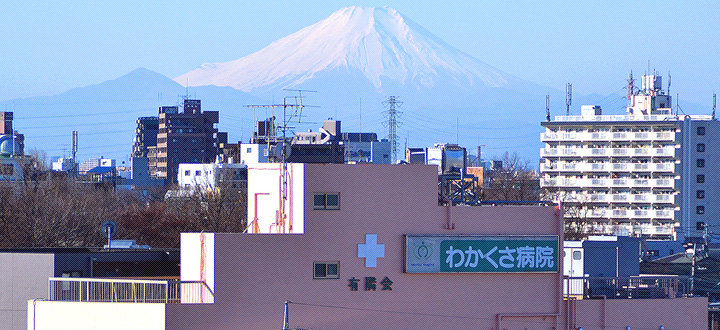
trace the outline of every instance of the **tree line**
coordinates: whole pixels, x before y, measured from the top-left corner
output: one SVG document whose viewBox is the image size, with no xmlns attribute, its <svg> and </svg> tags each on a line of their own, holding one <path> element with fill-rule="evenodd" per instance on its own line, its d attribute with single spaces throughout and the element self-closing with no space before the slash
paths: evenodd
<svg viewBox="0 0 720 330">
<path fill-rule="evenodd" d="M 100 246 L 108 242 L 101 232 L 101 224 L 107 220 L 113 220 L 117 225 L 117 232 L 113 239 L 135 240 L 138 245 L 148 245 L 154 248 L 167 248 L 180 247 L 180 232 L 241 232 L 245 230 L 246 220 L 246 199 L 244 190 L 230 186 L 210 191 L 196 190 L 178 197 L 165 199 L 166 188 L 161 187 L 142 191 L 132 190 L 116 191 L 111 183 L 79 183 L 64 175 L 52 175 L 50 171 L 27 176 L 22 182 L 0 182 L 0 247 L 77 247 Z"/>
</svg>

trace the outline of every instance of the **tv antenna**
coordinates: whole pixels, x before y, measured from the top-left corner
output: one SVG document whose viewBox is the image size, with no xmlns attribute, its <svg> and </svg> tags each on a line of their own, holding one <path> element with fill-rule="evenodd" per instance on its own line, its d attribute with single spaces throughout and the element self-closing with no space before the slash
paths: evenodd
<svg viewBox="0 0 720 330">
<path fill-rule="evenodd" d="M 294 91 L 298 92 L 298 96 L 284 97 L 282 104 L 259 105 L 247 105 L 248 108 L 265 108 L 267 118 L 267 110 L 270 109 L 274 114 L 274 109 L 278 108 L 282 108 L 282 112 L 281 125 L 277 127 L 282 133 L 282 138 L 277 137 L 273 121 L 273 137 L 269 136 L 267 126 L 266 129 L 266 141 L 268 145 L 268 156 L 270 156 L 270 148 L 271 138 L 273 141 L 276 155 L 274 156 L 276 163 L 278 159 L 281 164 L 280 169 L 280 178 L 281 184 L 279 198 L 279 208 L 276 214 L 276 220 L 275 225 L 278 232 L 286 233 L 287 232 L 292 233 L 292 218 L 288 224 L 287 218 L 286 207 L 289 207 L 288 202 L 289 179 L 287 162 L 291 152 L 291 146 L 287 140 L 287 132 L 295 128 L 287 124 L 297 115 L 299 124 L 303 107 L 318 107 L 316 106 L 302 104 L 303 92 L 317 92 L 312 90 L 290 89 L 283 89 L 286 91 Z M 291 99 L 292 103 L 287 101 Z"/>
<path fill-rule="evenodd" d="M 570 107 L 572 103 L 572 85 L 571 83 L 567 83 L 566 88 L 566 105 L 567 107 L 566 112 L 566 116 L 569 116 L 570 114 Z"/>
<path fill-rule="evenodd" d="M 551 121 L 550 110 L 549 97 L 550 99 L 550 97 L 548 93 L 546 96 L 546 119 L 549 123 Z"/>
<path fill-rule="evenodd" d="M 390 143 L 391 149 L 391 163 L 394 164 L 397 158 L 397 128 L 401 123 L 397 123 L 397 118 L 403 113 L 396 110 L 396 107 L 400 107 L 403 103 L 403 102 L 397 100 L 397 96 L 388 96 L 388 100 L 383 102 L 383 105 L 387 106 L 390 108 L 384 112 L 382 112 L 388 116 L 388 139 Z"/>
</svg>

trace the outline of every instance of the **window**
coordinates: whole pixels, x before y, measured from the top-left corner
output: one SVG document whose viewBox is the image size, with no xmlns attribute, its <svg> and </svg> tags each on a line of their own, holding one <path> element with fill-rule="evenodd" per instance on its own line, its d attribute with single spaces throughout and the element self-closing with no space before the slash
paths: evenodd
<svg viewBox="0 0 720 330">
<path fill-rule="evenodd" d="M 696 213 L 702 215 L 700 214 L 704 214 L 704 206 L 697 206 L 696 209 Z"/>
<path fill-rule="evenodd" d="M 572 258 L 574 260 L 581 260 L 582 258 L 582 252 L 580 251 L 573 251 Z"/>
<path fill-rule="evenodd" d="M 335 210 L 339 209 L 339 193 L 314 193 L 314 210 Z"/>
<path fill-rule="evenodd" d="M 697 189 L 696 194 L 697 199 L 704 199 L 704 194 L 705 196 L 704 190 L 698 190 Z"/>
<path fill-rule="evenodd" d="M 339 279 L 339 260 L 334 262 L 314 262 L 314 267 L 313 279 Z"/>
<path fill-rule="evenodd" d="M 697 152 L 704 152 L 705 150 L 705 144 L 701 143 L 700 143 L 698 144 L 697 145 Z"/>
<path fill-rule="evenodd" d="M 201 171 L 200 170 L 196 170 L 195 172 L 195 176 L 200 176 L 201 175 Z"/>
<path fill-rule="evenodd" d="M 697 162 L 697 167 L 699 168 L 703 168 L 705 165 L 704 159 L 697 159 L 696 164 Z"/>
<path fill-rule="evenodd" d="M 246 153 L 251 153 L 252 152 L 252 148 L 248 147 L 246 151 Z"/>
<path fill-rule="evenodd" d="M 697 127 L 697 135 L 705 135 L 705 127 Z"/>
<path fill-rule="evenodd" d="M 705 181 L 705 176 L 701 174 L 699 174 L 698 176 L 697 174 L 696 181 L 698 183 L 704 183 Z"/>
<path fill-rule="evenodd" d="M 190 174 L 190 170 L 185 170 L 185 171 L 184 175 L 187 176 L 191 175 Z"/>
</svg>

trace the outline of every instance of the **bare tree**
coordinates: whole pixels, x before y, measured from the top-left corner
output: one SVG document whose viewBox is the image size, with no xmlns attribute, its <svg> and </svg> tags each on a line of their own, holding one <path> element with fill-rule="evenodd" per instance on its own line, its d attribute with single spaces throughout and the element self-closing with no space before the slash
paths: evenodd
<svg viewBox="0 0 720 330">
<path fill-rule="evenodd" d="M 564 219 L 565 240 L 581 240 L 586 238 L 594 233 L 594 221 L 591 220 L 590 216 L 593 210 L 590 199 L 587 195 L 571 195 L 554 186 L 545 186 L 541 194 L 541 199 L 548 201 L 555 201 L 560 202 L 563 208 Z"/>
<path fill-rule="evenodd" d="M 509 154 L 507 151 L 502 158 L 492 160 L 494 164 L 502 164 L 495 168 L 491 168 L 484 176 L 484 180 L 482 196 L 482 200 L 496 200 L 511 201 L 530 200 L 534 201 L 539 200 L 539 178 L 531 168 L 528 161 L 521 160 L 517 153 Z"/>
</svg>

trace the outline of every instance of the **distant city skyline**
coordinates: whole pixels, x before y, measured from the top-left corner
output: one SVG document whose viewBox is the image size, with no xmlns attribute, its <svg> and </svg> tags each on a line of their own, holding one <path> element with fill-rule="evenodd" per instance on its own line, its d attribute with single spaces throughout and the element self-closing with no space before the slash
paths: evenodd
<svg viewBox="0 0 720 330">
<path fill-rule="evenodd" d="M 379 7 L 387 4 L 449 44 L 490 65 L 523 79 L 561 90 L 567 82 L 572 83 L 574 92 L 580 94 L 623 94 L 623 80 L 632 69 L 636 79 L 648 70 L 657 69 L 662 76 L 672 75 L 672 95 L 704 106 L 711 107 L 712 93 L 720 89 L 719 63 L 720 41 L 717 34 L 720 22 L 714 15 L 720 11 L 720 4 L 713 2 L 689 2 L 672 1 L 652 4 L 615 1 L 571 3 L 527 3 L 510 5 L 506 3 L 462 1 L 439 7 L 436 2 L 323 1 L 307 2 L 298 1 L 233 3 L 209 2 L 200 7 L 191 2 L 142 3 L 101 2 L 48 3 L 22 2 L 6 4 L 0 16 L 0 28 L 5 32 L 0 44 L 0 74 L 4 78 L 0 83 L 0 100 L 59 94 L 71 89 L 114 79 L 142 66 L 172 79 L 204 63 L 234 60 L 258 51 L 272 42 L 321 20 L 340 8 L 353 5 Z"/>
</svg>

